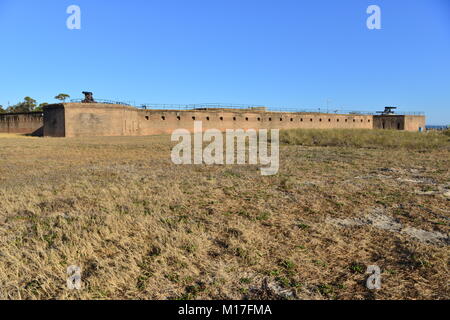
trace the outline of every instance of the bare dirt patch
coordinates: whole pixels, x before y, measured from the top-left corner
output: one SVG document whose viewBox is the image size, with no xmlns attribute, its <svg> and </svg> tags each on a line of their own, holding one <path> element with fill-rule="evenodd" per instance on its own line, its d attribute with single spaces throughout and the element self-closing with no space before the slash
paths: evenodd
<svg viewBox="0 0 450 320">
<path fill-rule="evenodd" d="M 448 234 L 444 234 L 439 232 L 432 232 L 410 227 L 404 226 L 393 218 L 387 215 L 384 211 L 385 210 L 375 209 L 369 214 L 361 217 L 342 219 L 327 219 L 325 222 L 340 226 L 348 227 L 359 226 L 368 226 L 396 233 L 404 234 L 416 239 L 421 242 L 426 243 L 444 246 L 450 244 L 450 240 Z"/>
</svg>

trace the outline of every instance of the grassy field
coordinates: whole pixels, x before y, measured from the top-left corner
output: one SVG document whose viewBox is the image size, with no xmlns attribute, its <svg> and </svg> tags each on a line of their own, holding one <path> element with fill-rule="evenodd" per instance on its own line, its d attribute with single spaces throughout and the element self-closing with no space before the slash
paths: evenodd
<svg viewBox="0 0 450 320">
<path fill-rule="evenodd" d="M 302 130 L 281 133 L 280 170 L 278 176 L 260 176 L 259 166 L 215 166 L 173 165 L 170 159 L 170 136 L 55 139 L 0 135 L 0 299 L 449 299 L 450 141 L 445 134 L 368 131 L 334 131 Z M 378 265 L 382 271 L 382 289 L 373 291 L 365 287 L 367 265 Z M 66 286 L 67 268 L 70 264 L 82 267 L 82 290 L 69 291 Z"/>
</svg>

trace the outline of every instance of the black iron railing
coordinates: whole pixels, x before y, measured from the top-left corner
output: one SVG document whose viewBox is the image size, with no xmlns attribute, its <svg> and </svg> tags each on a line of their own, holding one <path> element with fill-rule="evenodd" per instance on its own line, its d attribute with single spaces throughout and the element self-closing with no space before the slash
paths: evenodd
<svg viewBox="0 0 450 320">
<path fill-rule="evenodd" d="M 95 99 L 96 104 L 97 103 L 108 104 L 121 105 L 130 106 L 134 106 L 133 103 L 130 102 L 116 101 L 105 99 Z M 77 103 L 82 103 L 84 99 L 71 99 L 70 102 Z"/>
<path fill-rule="evenodd" d="M 95 99 L 95 102 L 100 103 L 107 104 L 131 106 L 141 109 L 150 110 L 177 110 L 181 111 L 198 110 L 229 109 L 253 111 L 258 110 L 265 110 L 271 112 L 286 112 L 309 113 L 343 114 L 358 115 L 380 115 L 375 112 L 354 110 L 350 109 L 325 107 L 309 108 L 295 107 L 273 106 L 252 105 L 246 104 L 220 103 L 185 104 L 169 104 L 149 103 L 137 105 L 135 102 L 127 101 L 128 102 L 103 99 Z M 401 112 L 401 111 L 393 115 L 424 115 L 424 112 Z M 84 99 L 71 99 L 70 102 L 81 103 Z"/>
</svg>

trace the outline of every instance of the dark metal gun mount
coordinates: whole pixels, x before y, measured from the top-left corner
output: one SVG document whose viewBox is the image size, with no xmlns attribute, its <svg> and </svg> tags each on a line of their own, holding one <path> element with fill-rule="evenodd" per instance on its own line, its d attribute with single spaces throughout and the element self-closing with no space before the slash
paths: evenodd
<svg viewBox="0 0 450 320">
<path fill-rule="evenodd" d="M 380 111 L 376 112 L 379 113 L 383 115 L 391 115 L 395 114 L 394 110 L 398 108 L 396 107 L 385 107 L 385 110 L 384 111 Z"/>
<path fill-rule="evenodd" d="M 85 99 L 81 102 L 84 103 L 96 103 L 93 97 L 93 93 L 92 92 L 88 92 L 85 91 L 81 92 L 85 95 Z"/>
</svg>

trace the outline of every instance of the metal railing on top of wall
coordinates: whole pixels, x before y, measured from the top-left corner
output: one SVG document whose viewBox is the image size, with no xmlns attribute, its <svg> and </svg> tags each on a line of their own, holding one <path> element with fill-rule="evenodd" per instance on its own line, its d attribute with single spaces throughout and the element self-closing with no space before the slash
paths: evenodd
<svg viewBox="0 0 450 320">
<path fill-rule="evenodd" d="M 375 112 L 346 109 L 326 108 L 321 107 L 315 108 L 288 107 L 280 106 L 267 106 L 243 104 L 214 103 L 192 104 L 167 104 L 149 103 L 137 105 L 135 102 L 128 101 L 124 102 L 105 99 L 95 99 L 96 103 L 101 103 L 117 105 L 133 106 L 140 109 L 151 110 L 176 110 L 185 111 L 189 110 L 226 109 L 247 110 L 266 108 L 267 111 L 272 112 L 287 112 L 310 113 L 342 114 L 361 115 L 380 115 Z M 424 115 L 424 112 L 415 112 L 407 111 L 394 114 L 395 115 Z M 71 102 L 81 103 L 84 99 L 70 99 Z M 382 109 L 381 107 L 376 109 Z"/>
<path fill-rule="evenodd" d="M 108 104 L 121 105 L 130 106 L 134 106 L 134 103 L 130 102 L 126 102 L 116 101 L 105 99 L 95 99 L 95 102 L 98 103 Z M 81 103 L 85 100 L 83 99 L 71 99 L 70 102 L 75 103 Z"/>
<path fill-rule="evenodd" d="M 169 110 L 183 110 L 214 109 L 238 109 L 240 110 L 264 108 L 268 111 L 277 112 L 288 112 L 311 113 L 341 114 L 368 115 L 377 115 L 376 112 L 354 110 L 348 109 L 322 108 L 310 108 L 292 107 L 251 105 L 239 104 L 189 104 L 185 105 L 173 104 L 154 104 L 146 104 L 136 107 L 143 109 L 151 110 L 153 109 L 162 110 L 160 109 Z M 397 115 L 424 115 L 424 112 L 413 112 L 410 111 L 406 112 L 401 112 Z"/>
</svg>

